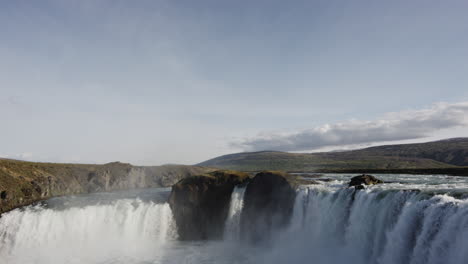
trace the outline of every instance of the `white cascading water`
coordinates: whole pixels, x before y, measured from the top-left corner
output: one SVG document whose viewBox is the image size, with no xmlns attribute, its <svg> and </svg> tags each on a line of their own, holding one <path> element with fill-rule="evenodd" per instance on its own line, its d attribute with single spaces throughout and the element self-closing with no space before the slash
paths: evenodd
<svg viewBox="0 0 468 264">
<path fill-rule="evenodd" d="M 171 210 L 167 203 L 159 204 L 151 202 L 144 202 L 138 199 L 123 199 L 107 205 L 91 205 L 83 207 L 74 207 L 63 210 L 48 209 L 37 206 L 31 206 L 21 210 L 15 210 L 4 215 L 0 219 L 0 255 L 3 263 L 105 263 L 111 259 L 133 261 L 134 256 L 138 256 L 138 261 L 153 258 L 159 247 L 172 240 L 176 240 L 176 232 Z"/>
<path fill-rule="evenodd" d="M 239 228 L 245 188 L 235 188 L 232 194 L 228 217 L 225 224 L 224 241 L 185 242 L 177 241 L 176 229 L 169 206 L 163 199 L 158 203 L 136 197 L 103 200 L 98 196 L 94 204 L 53 207 L 30 206 L 4 214 L 0 219 L 0 264 L 44 264 L 81 263 L 92 264 L 169 263 L 173 264 L 188 263 L 214 263 L 233 264 L 262 263 L 281 264 L 285 263 L 350 264 L 464 264 L 468 263 L 468 189 L 468 178 L 458 177 L 432 176 L 382 175 L 389 183 L 374 186 L 355 192 L 353 188 L 346 188 L 350 175 L 327 175 L 332 179 L 318 184 L 301 187 L 297 192 L 293 214 L 289 225 L 272 236 L 272 241 L 263 245 L 253 245 L 240 240 Z M 152 197 L 157 194 L 145 189 L 143 197 Z M 67 202 L 77 201 L 77 197 L 70 197 Z"/>
<path fill-rule="evenodd" d="M 244 195 L 245 191 L 245 187 L 235 187 L 231 195 L 230 206 L 227 219 L 225 224 L 224 235 L 224 239 L 227 240 L 234 241 L 239 240 L 240 234 L 240 221 L 243 204 Z"/>
<path fill-rule="evenodd" d="M 342 188 L 331 191 L 318 186 L 298 190 L 292 221 L 288 229 L 277 237 L 272 250 L 266 254 L 264 261 L 271 261 L 275 263 L 304 263 L 309 259 L 314 259 L 314 263 L 388 264 L 464 264 L 468 263 L 468 208 L 468 200 L 461 200 L 445 195 L 430 195 L 416 191 L 394 190 L 364 190 L 354 193 L 354 189 Z"/>
</svg>

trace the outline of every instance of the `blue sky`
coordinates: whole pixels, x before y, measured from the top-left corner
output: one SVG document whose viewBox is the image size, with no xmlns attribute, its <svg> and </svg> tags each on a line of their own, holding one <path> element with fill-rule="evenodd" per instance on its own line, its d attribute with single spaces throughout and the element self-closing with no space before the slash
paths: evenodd
<svg viewBox="0 0 468 264">
<path fill-rule="evenodd" d="M 42 161 L 75 162 L 107 162 L 117 160 L 138 164 L 195 163 L 222 154 L 241 151 L 268 149 L 303 151 L 331 148 L 343 149 L 389 142 L 412 142 L 467 135 L 468 69 L 468 24 L 466 1 L 219 1 L 106 1 L 20 1 L 0 1 L 0 74 L 0 156 Z"/>
</svg>

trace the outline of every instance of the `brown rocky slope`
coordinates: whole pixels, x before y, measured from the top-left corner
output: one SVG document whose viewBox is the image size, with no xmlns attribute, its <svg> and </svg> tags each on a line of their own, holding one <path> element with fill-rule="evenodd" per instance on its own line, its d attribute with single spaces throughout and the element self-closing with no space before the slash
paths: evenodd
<svg viewBox="0 0 468 264">
<path fill-rule="evenodd" d="M 209 172 L 213 169 L 196 166 L 173 165 L 153 166 L 135 166 L 125 163 L 115 162 L 101 165 L 89 164 L 64 164 L 27 162 L 14 160 L 0 159 L 0 213 L 41 200 L 56 196 L 87 193 L 113 191 L 139 188 L 168 187 L 185 177 Z"/>
</svg>

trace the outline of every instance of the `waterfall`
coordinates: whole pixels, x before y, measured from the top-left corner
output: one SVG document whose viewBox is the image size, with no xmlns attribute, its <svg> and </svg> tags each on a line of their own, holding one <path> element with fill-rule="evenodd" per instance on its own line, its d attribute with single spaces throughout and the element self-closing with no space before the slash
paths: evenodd
<svg viewBox="0 0 468 264">
<path fill-rule="evenodd" d="M 461 200 L 445 195 L 431 195 L 419 192 L 399 190 L 369 190 L 357 191 L 347 188 L 331 191 L 314 188 L 302 188 L 297 194 L 293 217 L 289 229 L 278 236 L 272 250 L 268 253 L 267 260 L 276 263 L 301 263 L 308 259 L 314 259 L 314 263 L 394 264 L 440 264 L 444 263 L 457 264 L 466 264 L 468 260 L 468 252 L 466 248 L 468 241 L 468 200 Z"/>
<path fill-rule="evenodd" d="M 398 182 L 379 185 L 356 191 L 352 188 L 347 188 L 346 181 L 340 180 L 300 187 L 297 191 L 292 215 L 288 225 L 279 229 L 271 230 L 266 235 L 269 239 L 259 244 L 251 244 L 240 239 L 240 219 L 244 204 L 245 187 L 235 187 L 232 193 L 222 241 L 178 241 L 175 223 L 169 205 L 164 202 L 167 198 L 166 192 L 139 191 L 138 195 L 131 193 L 124 196 L 89 195 L 82 197 L 59 198 L 48 201 L 48 206 L 29 206 L 3 214 L 0 218 L 0 262 L 8 264 L 51 264 L 60 263 L 121 264 L 162 263 L 166 264 L 193 263 L 217 263 L 234 264 L 265 263 L 278 264 L 283 263 L 300 264 L 304 263 L 331 264 L 347 263 L 354 264 L 466 264 L 468 260 L 468 199 L 463 195 L 450 196 L 451 193 L 466 194 L 468 189 L 468 179 L 459 179 L 467 182 L 448 187 L 441 177 L 442 188 L 434 184 L 437 179 L 423 179 L 412 185 L 404 185 Z M 416 185 L 420 191 L 410 190 Z"/>
<path fill-rule="evenodd" d="M 224 234 L 224 240 L 238 240 L 240 235 L 240 222 L 241 214 L 243 206 L 243 200 L 246 187 L 238 187 L 236 186 L 231 194 L 231 198 L 229 211 L 228 216 L 226 220 Z"/>
<path fill-rule="evenodd" d="M 18 209 L 3 215 L 0 219 L 0 256 L 12 263 L 93 263 L 108 259 L 110 255 L 116 258 L 135 254 L 143 256 L 157 250 L 156 245 L 161 245 L 176 238 L 175 226 L 172 217 L 172 213 L 167 203 L 159 204 L 151 202 L 144 202 L 138 199 L 122 199 L 106 205 L 95 205 L 80 207 L 74 207 L 63 210 L 49 209 L 38 206 L 30 206 L 23 209 Z"/>
</svg>

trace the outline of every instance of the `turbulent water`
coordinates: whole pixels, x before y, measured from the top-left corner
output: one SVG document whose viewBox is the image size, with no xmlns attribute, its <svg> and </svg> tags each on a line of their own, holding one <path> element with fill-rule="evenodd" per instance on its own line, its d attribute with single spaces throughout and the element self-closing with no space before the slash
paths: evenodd
<svg viewBox="0 0 468 264">
<path fill-rule="evenodd" d="M 303 186 L 298 190 L 290 225 L 283 230 L 277 230 L 268 243 L 252 245 L 240 240 L 239 226 L 243 202 L 244 188 L 237 188 L 233 191 L 223 241 L 183 242 L 177 241 L 177 233 L 170 209 L 166 202 L 169 189 L 150 189 L 133 192 L 87 195 L 52 199 L 43 204 L 18 209 L 5 214 L 0 219 L 0 262 L 16 264 L 89 263 L 93 264 L 122 263 L 224 263 L 228 264 L 261 263 L 295 263 L 416 264 L 468 264 L 468 178 L 440 176 L 376 175 L 389 183 L 373 186 L 357 192 L 345 186 L 351 175 L 325 175 L 326 180 L 319 184 Z"/>
<path fill-rule="evenodd" d="M 231 198 L 230 206 L 227 220 L 225 226 L 224 239 L 230 241 L 236 241 L 240 239 L 240 225 L 241 213 L 243 206 L 243 198 L 245 190 L 245 187 L 239 188 L 236 187 L 233 191 Z"/>
</svg>

